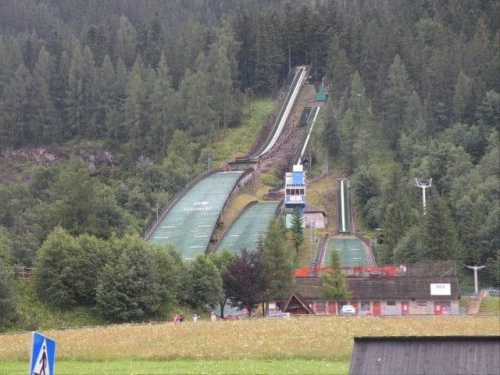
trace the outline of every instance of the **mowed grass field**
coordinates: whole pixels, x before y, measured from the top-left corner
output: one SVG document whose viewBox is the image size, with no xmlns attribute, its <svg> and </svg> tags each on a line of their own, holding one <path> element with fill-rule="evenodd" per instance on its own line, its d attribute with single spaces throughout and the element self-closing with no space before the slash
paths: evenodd
<svg viewBox="0 0 500 375">
<path fill-rule="evenodd" d="M 317 316 L 286 319 L 262 319 L 210 322 L 187 322 L 175 325 L 171 323 L 153 324 L 129 324 L 80 329 L 56 330 L 41 332 L 57 340 L 57 374 L 94 373 L 98 374 L 149 373 L 207 373 L 229 374 L 238 373 L 253 373 L 346 374 L 355 336 L 422 335 L 500 335 L 500 318 L 496 316 L 474 317 L 422 317 L 394 318 Z M 31 332 L 0 335 L 0 374 L 25 373 L 30 353 Z"/>
</svg>

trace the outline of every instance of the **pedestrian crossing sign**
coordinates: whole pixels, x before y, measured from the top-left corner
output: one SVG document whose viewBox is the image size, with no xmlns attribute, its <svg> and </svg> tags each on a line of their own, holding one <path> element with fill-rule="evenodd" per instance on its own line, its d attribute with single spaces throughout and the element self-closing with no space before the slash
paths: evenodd
<svg viewBox="0 0 500 375">
<path fill-rule="evenodd" d="M 29 375 L 54 375 L 54 370 L 56 343 L 55 341 L 37 332 L 33 332 L 32 339 L 30 366 Z"/>
</svg>

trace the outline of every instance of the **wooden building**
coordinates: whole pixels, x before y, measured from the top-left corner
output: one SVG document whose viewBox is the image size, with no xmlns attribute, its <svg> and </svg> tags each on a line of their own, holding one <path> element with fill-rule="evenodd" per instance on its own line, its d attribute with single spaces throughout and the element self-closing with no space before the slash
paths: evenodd
<svg viewBox="0 0 500 375">
<path fill-rule="evenodd" d="M 438 337 L 354 337 L 354 348 L 350 363 L 349 374 L 364 375 L 411 375 L 415 374 L 470 375 L 483 375 L 500 374 L 500 336 L 442 336 Z"/>
<path fill-rule="evenodd" d="M 320 300 L 319 291 L 322 283 L 321 278 L 317 276 L 296 278 L 296 289 L 295 298 L 299 299 L 302 304 L 307 305 L 314 314 L 336 314 L 344 304 L 350 304 L 354 306 L 358 315 L 430 315 L 459 314 L 459 308 L 460 290 L 457 277 L 453 276 L 434 277 L 430 276 L 406 276 L 346 277 L 346 279 L 351 295 L 350 299 L 337 302 Z M 298 313 L 298 311 L 284 310 L 285 312 Z"/>
</svg>

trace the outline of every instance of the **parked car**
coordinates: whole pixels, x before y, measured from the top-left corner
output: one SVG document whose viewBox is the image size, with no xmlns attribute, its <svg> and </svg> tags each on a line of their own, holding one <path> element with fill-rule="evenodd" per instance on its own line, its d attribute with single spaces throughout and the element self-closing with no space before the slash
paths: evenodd
<svg viewBox="0 0 500 375">
<path fill-rule="evenodd" d="M 354 315 L 356 314 L 356 310 L 354 306 L 349 304 L 341 306 L 341 310 L 340 313 L 346 315 Z"/>
<path fill-rule="evenodd" d="M 290 318 L 290 315 L 292 314 L 288 313 L 279 311 L 277 312 L 270 312 L 268 315 L 268 317 L 273 318 Z"/>
</svg>

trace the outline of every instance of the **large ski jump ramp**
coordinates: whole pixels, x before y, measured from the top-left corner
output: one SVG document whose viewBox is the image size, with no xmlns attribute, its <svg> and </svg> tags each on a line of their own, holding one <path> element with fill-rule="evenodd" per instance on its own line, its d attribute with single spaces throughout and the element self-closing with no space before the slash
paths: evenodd
<svg viewBox="0 0 500 375">
<path fill-rule="evenodd" d="M 279 202 L 260 202 L 251 205 L 235 220 L 218 245 L 216 251 L 222 251 L 222 249 L 226 249 L 235 254 L 239 254 L 241 248 L 244 247 L 251 252 L 257 250 L 259 237 L 266 234 L 269 223 L 275 215 Z"/>
<path fill-rule="evenodd" d="M 175 245 L 185 260 L 191 259 L 205 252 L 221 211 L 225 203 L 243 172 L 239 171 L 232 172 L 221 172 L 213 174 L 201 180 L 182 196 L 170 210 L 163 220 L 158 225 L 148 241 L 155 244 L 171 244 Z"/>
</svg>

